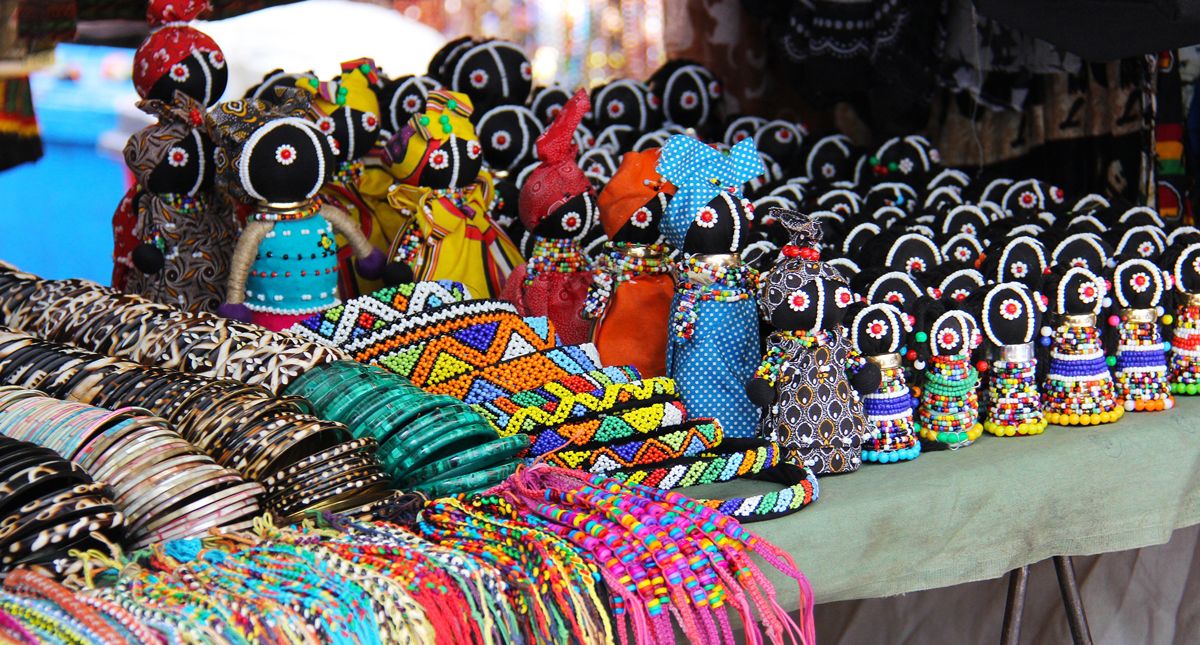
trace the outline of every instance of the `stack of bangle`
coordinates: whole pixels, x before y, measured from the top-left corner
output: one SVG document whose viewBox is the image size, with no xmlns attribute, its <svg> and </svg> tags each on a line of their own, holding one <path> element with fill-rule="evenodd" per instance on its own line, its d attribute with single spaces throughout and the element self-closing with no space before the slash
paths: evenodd
<svg viewBox="0 0 1200 645">
<path fill-rule="evenodd" d="M 271 332 L 263 328 L 204 313 L 185 313 L 178 309 L 81 280 L 44 280 L 0 268 L 0 310 L 5 316 L 5 325 L 51 341 L 64 342 L 96 352 L 162 368 L 175 369 L 213 378 L 229 378 L 278 392 L 294 377 L 322 363 L 347 358 L 340 350 L 307 341 L 292 334 Z"/>
<path fill-rule="evenodd" d="M 1118 421 L 1126 409 L 1117 403 L 1112 377 L 1103 352 L 1094 315 L 1066 316 L 1054 330 L 1049 373 L 1042 389 L 1043 404 L 1046 420 L 1055 425 L 1096 425 Z"/>
<path fill-rule="evenodd" d="M 1031 344 L 1003 346 L 1000 350 L 1002 355 L 992 362 L 989 372 L 988 389 L 989 404 L 984 426 L 987 431 L 996 436 L 1036 435 L 1044 432 L 1047 422 L 1044 416 L 1037 381 L 1037 360 L 1032 342 Z"/>
<path fill-rule="evenodd" d="M 221 465 L 239 471 L 245 478 L 266 483 L 271 476 L 301 460 L 333 450 L 351 441 L 350 431 L 340 424 L 310 416 L 305 400 L 276 397 L 262 387 L 147 367 L 58 344 L 43 342 L 24 334 L 0 331 L 0 383 L 39 389 L 51 395 L 105 408 L 141 407 L 169 421 L 184 438 L 207 453 Z M 268 507 L 286 517 L 296 517 L 297 511 L 282 512 L 271 503 L 281 493 L 301 489 L 309 492 L 310 505 L 299 512 L 324 509 L 345 510 L 369 505 L 381 499 L 380 491 L 360 484 L 382 480 L 382 470 L 371 448 L 355 452 L 363 461 L 354 478 L 342 477 L 343 483 L 359 483 L 358 487 L 333 488 L 323 485 L 332 481 L 328 469 L 309 469 L 296 472 L 283 484 L 288 490 L 277 490 L 268 483 Z"/>
<path fill-rule="evenodd" d="M 216 526 L 230 530 L 249 527 L 252 519 L 260 514 L 259 497 L 263 491 L 261 484 L 245 481 L 238 472 L 218 466 L 210 457 L 178 435 L 166 421 L 131 409 L 114 412 L 78 403 L 59 401 L 22 388 L 0 387 L 0 433 L 44 446 L 79 464 L 94 478 L 111 486 L 117 506 L 127 519 L 129 537 L 136 547 L 157 541 L 201 534 Z"/>
<path fill-rule="evenodd" d="M 932 356 L 926 372 L 926 377 L 916 418 L 919 437 L 926 442 L 929 448 L 940 449 L 955 449 L 971 445 L 983 433 L 983 426 L 979 423 L 978 396 L 976 389 L 978 382 L 978 370 L 970 365 L 967 354 L 946 356 Z"/>
<path fill-rule="evenodd" d="M 1180 306 L 1176 312 L 1171 343 L 1170 366 L 1171 374 L 1170 378 L 1172 393 L 1180 395 L 1194 395 L 1200 392 L 1200 304 L 1189 303 Z M 1190 297 L 1195 300 L 1195 296 Z"/>
<path fill-rule="evenodd" d="M 502 441 L 492 426 L 468 405 L 450 397 L 429 394 L 398 376 L 373 366 L 347 361 L 326 364 L 303 375 L 289 386 L 288 394 L 308 399 L 321 417 L 343 422 L 357 438 L 371 437 L 379 444 L 378 454 L 385 470 L 396 484 L 439 494 L 481 490 L 496 484 L 516 469 L 516 455 L 528 448 L 528 439 Z"/>
<path fill-rule="evenodd" d="M 1158 324 L 1158 317 L 1155 309 L 1123 310 L 1118 327 L 1119 342 L 1114 369 L 1114 385 L 1118 401 L 1123 403 L 1126 411 L 1154 411 L 1174 408 L 1174 404 L 1167 372 L 1166 348 Z"/>
<path fill-rule="evenodd" d="M 885 463 L 915 459 L 920 453 L 920 443 L 917 437 L 913 416 L 914 399 L 906 382 L 899 354 L 894 354 L 866 357 L 881 367 L 881 383 L 876 391 L 864 397 L 864 413 L 872 426 L 863 446 L 862 460 L 870 462 Z"/>
<path fill-rule="evenodd" d="M 33 567 L 56 578 L 77 579 L 82 570 L 81 563 L 67 557 L 71 550 L 98 549 L 112 554 L 124 540 L 125 517 L 114 506 L 111 492 L 105 484 L 96 482 L 79 466 L 63 458 L 53 450 L 0 435 L 0 575 L 16 567 Z"/>
</svg>

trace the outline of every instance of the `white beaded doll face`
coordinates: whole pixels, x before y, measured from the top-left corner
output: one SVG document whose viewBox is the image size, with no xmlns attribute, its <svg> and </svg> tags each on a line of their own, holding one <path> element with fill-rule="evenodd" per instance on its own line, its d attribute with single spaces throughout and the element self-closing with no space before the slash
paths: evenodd
<svg viewBox="0 0 1200 645">
<path fill-rule="evenodd" d="M 1128 260 L 1119 264 L 1113 272 L 1113 288 L 1115 298 L 1122 308 L 1147 309 L 1157 307 L 1161 302 L 1164 289 L 1164 282 L 1161 270 L 1154 263 L 1144 259 L 1139 258 Z"/>
</svg>

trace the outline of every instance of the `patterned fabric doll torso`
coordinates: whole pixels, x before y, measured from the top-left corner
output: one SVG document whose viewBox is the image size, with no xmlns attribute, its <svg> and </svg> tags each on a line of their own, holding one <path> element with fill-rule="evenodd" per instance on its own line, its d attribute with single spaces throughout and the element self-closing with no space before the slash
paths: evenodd
<svg viewBox="0 0 1200 645">
<path fill-rule="evenodd" d="M 516 247 L 503 231 L 491 220 L 489 213 L 493 192 L 490 176 L 483 172 L 478 181 L 464 188 L 442 190 L 404 184 L 395 185 L 389 194 L 389 202 L 403 214 L 412 213 L 412 227 L 403 230 L 391 241 L 390 258 L 395 259 L 406 250 L 417 281 L 447 279 L 462 282 L 475 298 L 499 297 L 508 276 L 523 259 Z M 419 237 L 419 245 L 408 244 L 414 239 L 413 232 Z"/>
<path fill-rule="evenodd" d="M 743 272 L 731 275 L 728 281 L 718 285 L 713 284 L 710 268 L 691 258 L 686 258 L 672 302 L 672 318 L 666 354 L 666 375 L 677 381 L 689 418 L 715 418 L 721 422 L 727 437 L 754 437 L 760 414 L 758 407 L 751 402 L 745 388 L 759 362 L 758 314 L 752 288 L 755 275 L 747 266 Z"/>
<path fill-rule="evenodd" d="M 1067 322 L 1055 328 L 1048 376 L 1042 393 L 1045 412 L 1049 415 L 1065 415 L 1071 416 L 1088 415 L 1090 424 L 1117 420 L 1098 416 L 1112 412 L 1117 408 L 1113 380 L 1106 362 L 1098 331 L 1094 325 L 1074 325 Z M 1053 416 L 1050 423 L 1056 422 Z"/>
<path fill-rule="evenodd" d="M 803 338 L 788 332 L 774 332 L 767 337 L 767 354 L 781 356 L 776 383 L 776 397 L 774 403 L 764 416 L 762 430 L 764 435 L 782 445 L 789 460 L 808 465 L 817 475 L 853 472 L 861 466 L 862 443 L 867 431 L 867 423 L 862 403 L 848 381 L 846 367 L 851 358 L 852 350 L 849 341 L 836 331 L 828 331 L 819 335 L 816 343 L 811 336 Z"/>
<path fill-rule="evenodd" d="M 585 309 L 585 317 L 598 318 L 591 334 L 604 365 L 633 364 L 645 378 L 665 375 L 665 362 L 668 326 L 675 283 L 669 273 L 670 262 L 665 257 L 665 246 L 652 249 L 646 257 L 636 258 L 614 247 L 611 241 L 599 258 Z"/>
<path fill-rule="evenodd" d="M 1132 315 L 1118 326 L 1119 342 L 1114 375 L 1114 385 L 1117 399 L 1124 402 L 1126 411 L 1168 409 L 1174 406 L 1167 374 L 1165 347 L 1154 310 L 1146 310 L 1142 315 L 1143 320 L 1133 320 Z"/>
<path fill-rule="evenodd" d="M 137 234 L 140 240 L 156 245 L 164 256 L 164 267 L 156 274 L 145 274 L 135 268 L 128 270 L 124 291 L 195 312 L 212 312 L 225 300 L 225 282 L 230 270 L 230 260 L 236 239 L 231 214 L 213 206 L 207 198 L 170 195 L 152 195 L 143 193 L 140 199 Z"/>
<path fill-rule="evenodd" d="M 246 281 L 246 306 L 254 313 L 279 314 L 288 316 L 316 313 L 338 303 L 338 271 L 337 246 L 332 225 L 318 213 L 308 217 L 275 221 L 271 230 L 262 241 Z"/>
<path fill-rule="evenodd" d="M 591 331 L 591 322 L 580 317 L 592 280 L 589 264 L 574 240 L 554 240 L 538 237 L 529 262 L 518 267 L 508 278 L 503 298 L 514 304 L 523 316 L 545 316 L 551 321 L 564 344 L 572 345 L 588 342 Z"/>
<path fill-rule="evenodd" d="M 906 382 L 903 368 L 898 354 L 889 354 L 870 358 L 881 367 L 881 379 L 879 388 L 873 393 L 866 395 L 863 405 L 864 412 L 869 422 L 869 434 L 863 444 L 863 460 L 884 463 L 914 459 L 920 454 L 920 444 L 917 438 L 913 416 L 913 398 Z"/>
</svg>

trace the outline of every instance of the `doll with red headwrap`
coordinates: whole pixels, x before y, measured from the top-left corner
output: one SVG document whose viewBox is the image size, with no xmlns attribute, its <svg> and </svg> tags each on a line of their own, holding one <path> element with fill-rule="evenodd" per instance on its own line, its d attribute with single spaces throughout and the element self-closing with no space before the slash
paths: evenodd
<svg viewBox="0 0 1200 645">
<path fill-rule="evenodd" d="M 581 251 L 579 242 L 592 226 L 595 218 L 595 191 L 575 160 L 579 150 L 573 140 L 573 134 L 590 107 L 587 93 L 581 89 L 568 103 L 538 140 L 536 145 L 540 163 L 525 181 L 520 193 L 519 214 L 522 222 L 535 238 L 531 259 L 512 273 L 505 287 L 504 298 L 515 304 L 522 316 L 545 316 L 552 321 L 564 344 L 576 344 L 588 342 L 592 324 L 580 316 L 592 281 L 591 265 Z"/>
<path fill-rule="evenodd" d="M 604 365 L 633 364 L 644 377 L 664 376 L 667 339 L 666 329 L 670 318 L 674 287 L 668 250 L 662 240 L 659 225 L 674 188 L 660 177 L 656 170 L 660 152 L 656 147 L 645 151 L 626 153 L 617 171 L 599 196 L 600 220 L 608 241 L 596 258 L 592 283 L 583 311 L 583 318 L 595 320 L 592 337 Z"/>
</svg>

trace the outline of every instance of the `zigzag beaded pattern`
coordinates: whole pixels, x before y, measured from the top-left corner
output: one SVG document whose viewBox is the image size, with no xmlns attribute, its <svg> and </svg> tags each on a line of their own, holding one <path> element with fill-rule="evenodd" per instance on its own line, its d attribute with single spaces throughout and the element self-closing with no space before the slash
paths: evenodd
<svg viewBox="0 0 1200 645">
<path fill-rule="evenodd" d="M 534 432 L 541 428 L 551 428 L 574 419 L 588 418 L 630 406 L 636 402 L 648 402 L 655 398 L 677 399 L 677 389 L 674 381 L 663 376 L 650 379 L 635 380 L 625 383 L 614 382 L 598 386 L 592 385 L 585 391 L 564 387 L 560 381 L 551 381 L 538 388 L 479 404 L 480 412 L 500 429 L 502 437 L 522 432 Z"/>
<path fill-rule="evenodd" d="M 638 484 L 666 490 L 682 487 L 724 482 L 744 475 L 762 472 L 779 464 L 782 455 L 778 445 L 773 442 L 758 440 L 740 440 L 728 442 L 739 446 L 753 444 L 749 449 L 720 452 L 715 451 L 671 460 L 651 468 L 632 467 L 624 468 L 608 473 L 612 478 L 627 484 Z"/>
<path fill-rule="evenodd" d="M 354 356 L 360 362 L 373 363 L 380 354 L 396 349 L 403 348 L 434 336 L 455 331 L 471 325 L 483 314 L 506 313 L 515 318 L 520 319 L 515 307 L 510 303 L 498 300 L 472 300 L 446 305 L 403 317 L 385 325 L 369 334 L 346 343 L 341 348 Z"/>
<path fill-rule="evenodd" d="M 352 299 L 306 319 L 292 327 L 292 331 L 309 340 L 338 347 L 377 331 L 388 323 L 397 321 L 407 315 L 469 299 L 465 286 L 460 283 L 449 281 L 424 281 L 389 287 Z"/>
<path fill-rule="evenodd" d="M 699 419 L 680 425 L 664 428 L 644 437 L 620 443 L 602 440 L 596 444 L 580 446 L 579 448 L 558 450 L 545 456 L 546 461 L 552 465 L 581 470 L 595 474 L 608 474 L 619 470 L 661 463 L 669 460 L 697 456 L 715 448 L 722 442 L 724 435 L 719 422 L 707 419 Z"/>
<path fill-rule="evenodd" d="M 573 375 L 583 374 L 599 369 L 599 361 L 594 349 L 586 344 L 559 347 L 522 356 L 464 374 L 450 380 L 423 388 L 433 393 L 449 395 L 469 403 L 479 403 L 539 386 L 552 380 L 560 380 Z"/>
<path fill-rule="evenodd" d="M 529 455 L 534 457 L 554 451 L 568 445 L 580 446 L 589 444 L 594 445 L 625 440 L 638 435 L 643 435 L 683 423 L 687 416 L 681 401 L 640 404 L 634 408 L 622 411 L 604 413 L 597 417 L 563 423 L 534 433 Z"/>
</svg>

